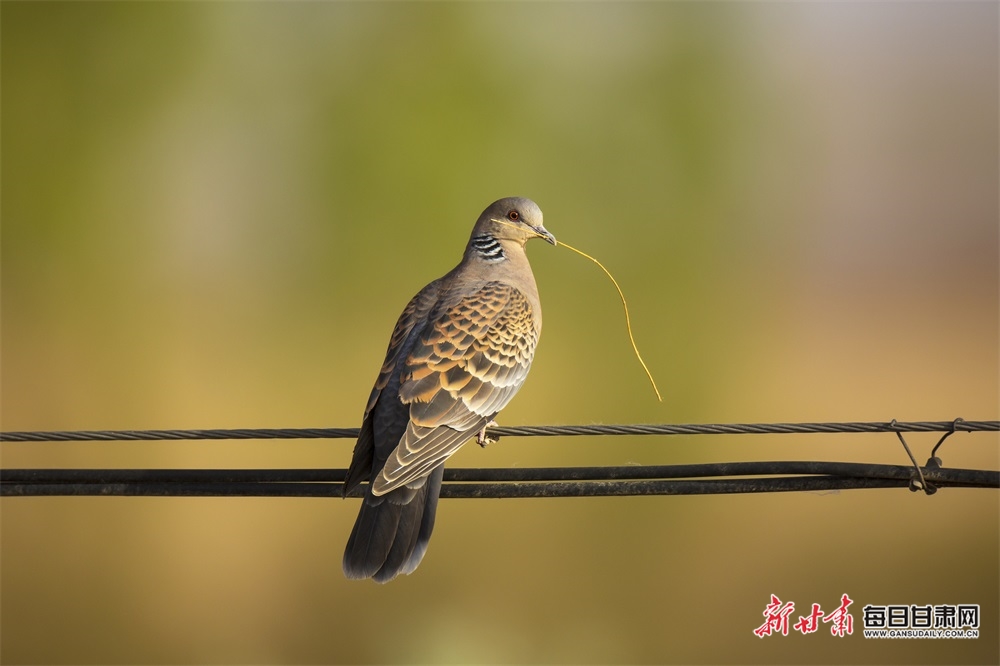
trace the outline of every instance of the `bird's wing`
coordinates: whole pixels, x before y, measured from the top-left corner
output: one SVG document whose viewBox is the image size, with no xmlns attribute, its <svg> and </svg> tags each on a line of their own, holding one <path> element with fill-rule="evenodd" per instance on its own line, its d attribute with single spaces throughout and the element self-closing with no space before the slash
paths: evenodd
<svg viewBox="0 0 1000 666">
<path fill-rule="evenodd" d="M 410 420 L 403 437 L 374 482 L 373 494 L 382 495 L 425 475 L 442 462 L 489 422 L 511 399 L 523 383 L 530 367 L 539 333 L 532 307 L 523 293 L 508 283 L 490 282 L 462 299 L 435 319 L 425 330 L 404 363 L 399 395 L 401 401 L 409 406 Z"/>
<path fill-rule="evenodd" d="M 410 300 L 398 319 L 391 335 L 384 362 L 373 387 L 364 413 L 362 425 L 343 487 L 344 497 L 362 481 L 369 478 L 373 464 L 374 448 L 373 408 L 389 381 L 407 339 L 424 324 L 437 302 L 440 294 L 440 280 L 436 280 L 425 287 Z"/>
<path fill-rule="evenodd" d="M 437 302 L 440 294 L 440 280 L 436 280 L 425 287 L 407 304 L 400 316 L 391 335 L 385 360 L 371 392 L 363 417 L 367 418 L 374 407 L 382 391 L 388 383 L 405 342 L 413 331 L 426 321 Z"/>
</svg>

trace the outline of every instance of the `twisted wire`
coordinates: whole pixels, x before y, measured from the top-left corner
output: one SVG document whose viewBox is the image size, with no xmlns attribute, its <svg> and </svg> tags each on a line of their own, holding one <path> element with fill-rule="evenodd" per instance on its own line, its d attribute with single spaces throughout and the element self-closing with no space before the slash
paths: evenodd
<svg viewBox="0 0 1000 666">
<path fill-rule="evenodd" d="M 1000 421 L 969 421 L 957 419 L 953 421 L 764 423 L 758 424 L 681 424 L 553 425 L 498 427 L 489 429 L 490 434 L 501 437 L 639 435 L 697 435 L 853 433 L 908 432 L 967 432 L 1000 431 Z M 275 429 L 143 430 L 41 431 L 18 431 L 0 432 L 0 442 L 82 441 L 216 440 L 357 438 L 359 428 L 280 428 Z"/>
</svg>

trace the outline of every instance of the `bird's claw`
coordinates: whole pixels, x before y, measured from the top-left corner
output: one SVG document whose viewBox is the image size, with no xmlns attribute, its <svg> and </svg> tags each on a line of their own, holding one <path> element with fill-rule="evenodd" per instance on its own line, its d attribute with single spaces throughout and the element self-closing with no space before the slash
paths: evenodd
<svg viewBox="0 0 1000 666">
<path fill-rule="evenodd" d="M 498 425 L 496 421 L 490 420 L 479 432 L 477 435 L 476 440 L 479 445 L 484 448 L 489 445 L 497 443 L 500 439 L 499 436 L 491 435 L 487 435 L 487 428 L 494 427 Z"/>
</svg>

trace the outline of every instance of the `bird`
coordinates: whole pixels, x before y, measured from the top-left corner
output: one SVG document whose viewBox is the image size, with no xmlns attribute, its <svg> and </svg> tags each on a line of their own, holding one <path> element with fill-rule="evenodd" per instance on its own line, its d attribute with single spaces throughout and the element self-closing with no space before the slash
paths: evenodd
<svg viewBox="0 0 1000 666">
<path fill-rule="evenodd" d="M 537 204 L 527 198 L 509 197 L 492 202 L 477 219 L 459 265 L 422 289 L 406 305 L 391 334 L 385 359 L 370 395 L 341 494 L 346 497 L 365 480 L 362 505 L 343 554 L 343 570 L 348 579 L 372 579 L 381 584 L 415 570 L 424 557 L 434 525 L 445 460 L 474 437 L 482 447 L 497 441 L 485 432 L 523 384 L 528 373 L 542 328 L 542 315 L 536 283 L 524 249 L 527 241 L 538 237 L 556 246 L 556 239 L 543 225 L 543 214 Z"/>
</svg>

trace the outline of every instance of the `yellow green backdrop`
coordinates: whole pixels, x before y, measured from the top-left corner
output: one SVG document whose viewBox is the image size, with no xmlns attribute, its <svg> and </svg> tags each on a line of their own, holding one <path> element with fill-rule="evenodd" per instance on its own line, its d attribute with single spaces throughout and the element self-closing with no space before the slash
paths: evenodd
<svg viewBox="0 0 1000 666">
<path fill-rule="evenodd" d="M 503 425 L 540 424 L 996 419 L 998 414 L 998 8 L 994 3 L 3 3 L 2 7 L 2 429 L 356 427 L 397 314 L 415 291 L 456 264 L 476 215 L 495 198 L 517 194 L 537 200 L 554 235 L 602 259 L 629 295 L 637 341 L 666 398 L 656 403 L 628 346 L 616 294 L 596 268 L 568 251 L 538 243 L 529 248 L 545 311 L 545 329 L 530 379 L 501 419 Z M 443 501 L 428 556 L 416 574 L 384 586 L 343 580 L 339 560 L 357 508 L 355 499 L 4 498 L 0 503 L 0 658 L 5 663 L 997 663 L 1000 507 L 994 490 L 944 490 L 929 498 L 897 489 L 755 496 Z M 452 464 L 466 467 L 655 464 L 741 460 L 832 460 L 906 463 L 894 435 L 860 436 L 517 439 L 461 451 Z M 345 467 L 351 441 L 3 444 L 4 467 Z M 865 603 L 981 603 L 984 636 L 971 641 L 871 641 L 858 633 Z M 844 592 L 855 600 L 855 636 L 754 637 L 770 595 L 831 610 Z M 952 437 L 941 453 L 948 466 L 998 469 L 998 437 L 993 433 Z M 913 435 L 909 442 L 925 460 L 935 436 Z"/>
</svg>

